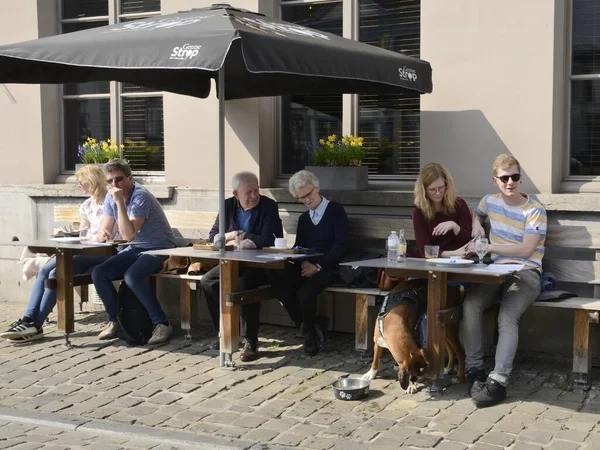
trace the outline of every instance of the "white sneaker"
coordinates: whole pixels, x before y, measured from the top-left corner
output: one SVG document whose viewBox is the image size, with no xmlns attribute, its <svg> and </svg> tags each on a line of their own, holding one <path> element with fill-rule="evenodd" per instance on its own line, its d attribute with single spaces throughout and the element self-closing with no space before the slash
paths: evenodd
<svg viewBox="0 0 600 450">
<path fill-rule="evenodd" d="M 19 337 L 13 338 L 7 338 L 6 341 L 16 345 L 21 344 L 23 344 L 42 339 L 44 338 L 43 328 L 41 328 L 36 331 L 36 333 Z"/>
<path fill-rule="evenodd" d="M 102 340 L 106 340 L 116 338 L 118 334 L 118 326 L 117 322 L 114 322 L 110 321 L 107 325 L 101 332 L 98 336 L 98 339 Z"/>
<path fill-rule="evenodd" d="M 38 333 L 38 329 L 36 327 L 33 323 L 24 322 L 20 319 L 11 324 L 11 326 L 6 332 L 0 333 L 0 338 L 9 339 L 17 339 L 34 335 Z"/>
<path fill-rule="evenodd" d="M 149 345 L 154 345 L 163 343 L 167 341 L 171 335 L 173 331 L 172 325 L 157 324 L 154 329 L 151 337 L 148 342 Z"/>
</svg>

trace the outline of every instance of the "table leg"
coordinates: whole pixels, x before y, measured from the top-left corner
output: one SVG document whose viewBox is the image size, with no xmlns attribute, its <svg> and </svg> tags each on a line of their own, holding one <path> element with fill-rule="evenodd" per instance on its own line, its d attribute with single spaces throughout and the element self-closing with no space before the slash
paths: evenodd
<svg viewBox="0 0 600 450">
<path fill-rule="evenodd" d="M 239 261 L 221 260 L 220 267 L 221 316 L 220 337 L 221 366 L 232 367 L 232 356 L 233 352 L 238 350 L 239 346 L 239 308 L 235 306 L 231 307 L 227 307 L 227 299 L 230 293 L 239 291 Z"/>
<path fill-rule="evenodd" d="M 57 258 L 56 273 L 57 286 L 56 286 L 58 317 L 58 330 L 65 333 L 66 345 L 70 347 L 69 334 L 74 331 L 74 307 L 73 288 L 72 251 L 69 249 L 61 248 L 57 249 L 56 258 Z"/>
<path fill-rule="evenodd" d="M 430 372 L 432 375 L 434 383 L 431 389 L 432 394 L 436 393 L 443 388 L 440 382 L 440 378 L 443 374 L 445 353 L 446 333 L 446 327 L 438 325 L 437 320 L 437 312 L 447 307 L 447 274 L 443 272 L 437 272 L 429 271 L 428 276 L 427 322 L 427 348 L 430 360 Z"/>
</svg>

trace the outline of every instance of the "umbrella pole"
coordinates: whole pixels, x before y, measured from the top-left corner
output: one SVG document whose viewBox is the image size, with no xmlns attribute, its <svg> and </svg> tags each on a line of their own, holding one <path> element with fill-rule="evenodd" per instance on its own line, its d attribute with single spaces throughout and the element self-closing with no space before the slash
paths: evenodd
<svg viewBox="0 0 600 450">
<path fill-rule="evenodd" d="M 219 242 L 217 242 L 217 246 L 223 254 L 225 250 L 225 196 L 224 192 L 225 188 L 225 153 L 224 149 L 225 143 L 225 100 L 224 66 L 218 72 L 218 96 L 219 136 L 218 160 L 219 170 L 218 174 L 219 182 Z M 219 331 L 220 349 L 223 348 L 222 334 L 223 324 L 222 298 L 221 297 L 219 302 L 220 312 L 220 327 Z M 231 365 L 231 355 L 227 356 L 224 352 L 220 351 L 220 367 Z"/>
</svg>

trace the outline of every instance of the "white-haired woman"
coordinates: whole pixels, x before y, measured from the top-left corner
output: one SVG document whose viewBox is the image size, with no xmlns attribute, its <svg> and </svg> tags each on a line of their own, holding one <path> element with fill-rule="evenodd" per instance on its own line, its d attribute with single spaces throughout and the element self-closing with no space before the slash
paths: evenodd
<svg viewBox="0 0 600 450">
<path fill-rule="evenodd" d="M 300 264 L 289 264 L 285 271 L 273 271 L 271 276 L 276 295 L 297 325 L 302 324 L 302 332 L 305 337 L 304 350 L 307 355 L 312 356 L 316 355 L 324 345 L 329 321 L 326 317 L 316 316 L 317 295 L 333 283 L 337 267 L 346 254 L 348 239 L 348 218 L 342 205 L 321 196 L 318 178 L 311 172 L 302 169 L 289 179 L 289 190 L 291 194 L 305 204 L 308 210 L 299 217 L 296 236 L 295 246 L 313 250 L 322 255 L 306 259 Z"/>
<path fill-rule="evenodd" d="M 36 278 L 27 309 L 23 317 L 11 324 L 11 326 L 6 332 L 0 333 L 0 337 L 8 340 L 13 343 L 22 343 L 43 338 L 43 324 L 57 302 L 56 290 L 45 289 L 45 279 L 56 277 L 56 258 L 52 258 L 49 262 L 42 266 Z M 103 216 L 103 204 L 107 191 L 105 176 L 101 169 L 95 165 L 87 165 L 77 171 L 75 175 L 80 189 L 83 193 L 90 196 L 81 204 L 79 211 L 81 228 L 89 228 L 93 235 L 97 232 Z M 103 261 L 106 257 L 98 256 L 77 255 L 73 259 L 73 274 L 81 273 Z"/>
</svg>

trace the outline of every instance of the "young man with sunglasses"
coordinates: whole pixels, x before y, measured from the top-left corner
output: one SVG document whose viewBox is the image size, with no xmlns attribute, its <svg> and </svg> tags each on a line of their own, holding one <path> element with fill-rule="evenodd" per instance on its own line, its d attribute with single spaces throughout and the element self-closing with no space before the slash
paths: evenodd
<svg viewBox="0 0 600 450">
<path fill-rule="evenodd" d="M 493 164 L 493 180 L 501 193 L 486 196 L 480 201 L 473 218 L 472 237 L 486 236 L 481 223 L 487 218 L 490 224 L 489 249 L 494 263 L 524 264 L 524 269 L 509 277 L 502 285 L 483 284 L 477 285 L 467 294 L 463 306 L 463 340 L 466 356 L 467 379 L 472 400 L 478 408 L 492 406 L 504 400 L 518 344 L 518 326 L 520 317 L 537 298 L 541 290 L 541 261 L 543 257 L 547 225 L 547 215 L 542 205 L 527 195 L 520 192 L 521 178 L 521 168 L 519 163 L 511 154 L 500 154 Z M 495 369 L 487 377 L 483 367 L 483 338 L 482 313 L 499 300 L 500 306 L 498 318 L 499 336 L 495 357 Z M 473 242 L 467 250 L 473 252 Z"/>
<path fill-rule="evenodd" d="M 94 285 L 107 311 L 109 322 L 105 329 L 99 334 L 99 339 L 103 340 L 117 337 L 117 310 L 118 294 L 112 281 L 123 279 L 147 311 L 154 326 L 153 334 L 147 344 L 159 344 L 167 341 L 172 333 L 172 329 L 155 295 L 152 291 L 148 280 L 149 276 L 159 272 L 166 257 L 144 254 L 143 251 L 176 247 L 175 237 L 162 208 L 157 199 L 147 190 L 133 181 L 131 169 L 127 161 L 122 159 L 116 159 L 108 162 L 105 167 L 106 180 L 109 188 L 104 203 L 104 214 L 97 238 L 100 243 L 113 238 L 111 231 L 116 223 L 121 237 L 132 243 L 125 248 L 96 267 L 92 273 Z"/>
</svg>

